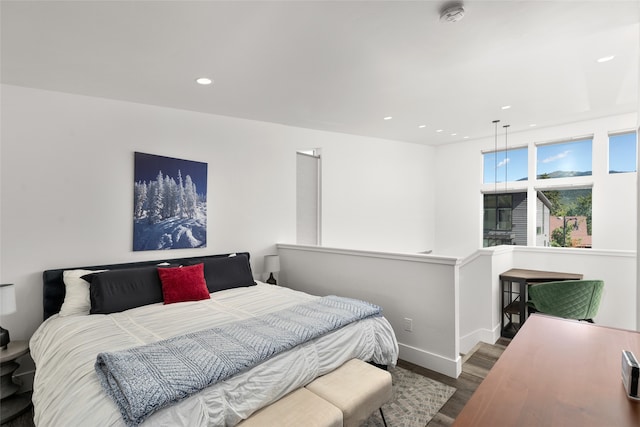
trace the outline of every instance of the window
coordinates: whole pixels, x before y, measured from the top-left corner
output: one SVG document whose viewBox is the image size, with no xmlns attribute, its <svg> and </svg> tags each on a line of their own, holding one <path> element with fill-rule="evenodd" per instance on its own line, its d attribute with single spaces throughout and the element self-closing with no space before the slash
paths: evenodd
<svg viewBox="0 0 640 427">
<path fill-rule="evenodd" d="M 526 245 L 527 219 L 527 192 L 520 193 L 484 194 L 483 246 L 487 247 L 501 245 Z"/>
<path fill-rule="evenodd" d="M 627 132 L 629 133 L 613 134 L 609 135 L 609 173 L 612 174 L 633 172 L 637 172 L 637 136 L 635 132 Z"/>
<path fill-rule="evenodd" d="M 542 145 L 537 146 L 537 170 L 536 174 L 538 179 L 550 179 L 592 175 L 592 138 L 575 141 Z"/>
<path fill-rule="evenodd" d="M 511 212 L 513 200 L 511 194 L 494 194 L 490 195 L 485 195 L 484 212 L 484 228 L 492 230 L 511 230 L 512 227 Z"/>
<path fill-rule="evenodd" d="M 547 209 L 538 210 L 536 229 L 542 231 L 537 237 L 536 245 L 541 246 L 591 248 L 592 240 L 592 192 L 590 188 L 567 190 L 542 190 L 540 200 Z"/>
<path fill-rule="evenodd" d="M 505 182 L 526 181 L 528 178 L 528 149 L 525 147 L 507 150 L 488 152 L 483 154 L 483 165 L 484 177 L 483 182 L 486 184 L 491 184 L 499 182 Z"/>
</svg>

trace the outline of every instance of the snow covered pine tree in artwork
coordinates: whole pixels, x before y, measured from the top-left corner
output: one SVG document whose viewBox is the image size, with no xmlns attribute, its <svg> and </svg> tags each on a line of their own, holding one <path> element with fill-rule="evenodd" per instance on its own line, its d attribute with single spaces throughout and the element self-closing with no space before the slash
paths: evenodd
<svg viewBox="0 0 640 427">
<path fill-rule="evenodd" d="M 196 186 L 189 174 L 183 179 L 182 172 L 178 169 L 177 180 L 159 170 L 156 179 L 149 182 L 139 181 L 134 183 L 134 250 L 149 250 L 202 247 L 206 246 L 206 194 L 198 194 Z"/>
</svg>

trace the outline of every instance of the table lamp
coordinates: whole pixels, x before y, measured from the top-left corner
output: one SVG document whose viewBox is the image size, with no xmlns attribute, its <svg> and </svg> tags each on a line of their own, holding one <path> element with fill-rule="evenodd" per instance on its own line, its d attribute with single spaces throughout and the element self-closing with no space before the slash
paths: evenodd
<svg viewBox="0 0 640 427">
<path fill-rule="evenodd" d="M 274 272 L 280 271 L 280 263 L 278 255 L 267 255 L 264 262 L 265 268 L 264 267 L 265 272 L 269 272 L 270 276 L 265 282 L 273 285 L 277 285 L 277 282 L 273 275 Z"/>
<path fill-rule="evenodd" d="M 5 315 L 13 313 L 16 311 L 15 288 L 14 284 L 0 284 L 0 315 Z M 5 329 L 0 326 L 0 349 L 6 350 L 8 345 L 10 341 L 9 331 Z"/>
</svg>

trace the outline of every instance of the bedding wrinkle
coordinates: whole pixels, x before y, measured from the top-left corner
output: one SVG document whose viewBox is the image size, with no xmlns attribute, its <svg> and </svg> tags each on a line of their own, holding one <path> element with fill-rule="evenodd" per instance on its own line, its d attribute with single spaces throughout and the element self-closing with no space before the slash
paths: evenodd
<svg viewBox="0 0 640 427">
<path fill-rule="evenodd" d="M 128 349 L 139 346 L 141 342 L 150 343 L 180 335 L 234 322 L 241 318 L 251 318 L 319 298 L 282 287 L 260 283 L 256 286 L 225 290 L 212 294 L 213 300 L 165 305 L 155 304 L 108 315 L 52 316 L 42 323 L 30 340 L 31 353 L 36 365 L 33 396 L 35 422 L 39 427 L 112 426 L 121 427 L 125 425 L 117 405 L 106 395 L 95 372 L 94 364 L 99 353 Z M 309 383 L 317 376 L 332 371 L 354 356 L 382 364 L 394 364 L 397 359 L 397 343 L 390 324 L 384 317 L 374 317 L 359 321 L 286 351 L 178 402 L 155 412 L 140 425 L 174 427 L 233 426 L 260 408 Z"/>
<path fill-rule="evenodd" d="M 238 320 L 246 317 L 240 316 L 236 311 L 225 305 L 216 300 L 216 296 L 218 292 L 211 294 L 211 298 L 208 305 L 206 305 L 207 309 L 213 312 L 223 312 L 229 315 L 234 317 Z M 245 313 L 245 316 L 250 315 L 247 313 Z"/>
<path fill-rule="evenodd" d="M 211 385 L 258 365 L 274 356 L 363 319 L 380 316 L 381 307 L 370 303 L 345 297 L 327 296 L 316 300 L 295 305 L 287 309 L 252 318 L 126 350 L 98 354 L 95 368 L 105 392 L 118 404 L 127 425 L 136 426 L 158 409 L 175 403 Z"/>
<path fill-rule="evenodd" d="M 235 318 L 235 320 L 240 320 L 248 318 L 253 317 L 252 313 L 246 310 L 243 310 L 239 308 L 232 307 L 219 301 L 215 299 L 215 295 L 225 291 L 219 291 L 221 292 L 212 293 L 211 302 L 205 306 L 210 310 L 223 312 Z"/>
<path fill-rule="evenodd" d="M 123 333 L 128 335 L 139 343 L 138 345 L 143 345 L 155 341 L 149 338 L 143 339 L 140 333 L 134 333 L 134 327 L 141 329 L 142 331 L 146 331 L 149 335 L 157 340 L 163 339 L 162 337 L 154 333 L 148 329 L 138 323 L 129 316 L 122 315 L 122 316 L 114 316 L 110 318 L 116 326 L 121 329 Z M 123 316 L 123 320 L 119 318 Z M 124 325 L 128 323 L 128 327 Z"/>
</svg>

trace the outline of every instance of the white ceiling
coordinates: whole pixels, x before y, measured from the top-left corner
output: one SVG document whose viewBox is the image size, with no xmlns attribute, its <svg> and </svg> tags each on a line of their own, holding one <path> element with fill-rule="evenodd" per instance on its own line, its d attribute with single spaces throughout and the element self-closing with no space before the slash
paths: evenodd
<svg viewBox="0 0 640 427">
<path fill-rule="evenodd" d="M 638 111 L 640 1 L 597 1 L 499 1 L 465 0 L 466 17 L 456 23 L 439 23 L 439 11 L 445 1 L 230 1 L 69 1 L 1 1 L 1 77 L 3 83 L 130 101 L 317 129 L 435 145 L 493 134 L 492 119 L 511 125 L 510 132 L 526 130 L 534 123 L 540 127 Z M 214 85 L 200 86 L 193 81 L 202 75 L 214 79 Z M 595 59 L 614 54 L 614 60 L 600 64 Z"/>
</svg>

